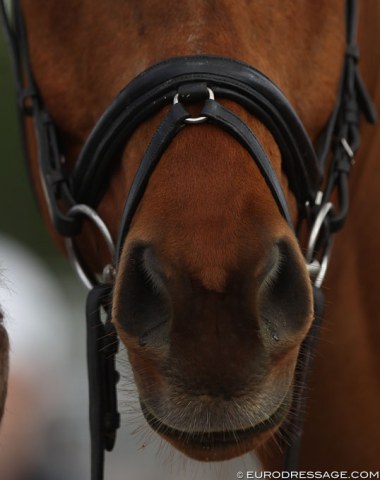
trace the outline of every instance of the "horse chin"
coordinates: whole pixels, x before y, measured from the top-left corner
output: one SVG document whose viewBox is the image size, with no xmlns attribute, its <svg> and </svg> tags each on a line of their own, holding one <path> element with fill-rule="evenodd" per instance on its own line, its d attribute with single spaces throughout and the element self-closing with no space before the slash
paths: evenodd
<svg viewBox="0 0 380 480">
<path fill-rule="evenodd" d="M 274 433 L 276 429 L 273 428 L 257 436 L 254 434 L 245 438 L 241 438 L 239 432 L 225 432 L 226 438 L 219 441 L 214 439 L 209 442 L 205 441 L 201 442 L 193 442 L 190 434 L 189 438 L 182 439 L 170 437 L 165 434 L 161 434 L 171 445 L 191 459 L 204 462 L 218 462 L 232 459 L 254 450 L 268 439 Z"/>
<path fill-rule="evenodd" d="M 229 431 L 207 432 L 190 432 L 178 430 L 168 426 L 160 420 L 152 413 L 148 409 L 144 403 L 140 401 L 142 411 L 146 420 L 152 429 L 178 450 L 194 460 L 210 462 L 211 461 L 221 461 L 228 460 L 243 455 L 248 452 L 254 450 L 270 438 L 280 427 L 289 412 L 291 395 L 287 395 L 285 399 L 275 412 L 266 420 L 252 427 L 244 429 Z"/>
</svg>

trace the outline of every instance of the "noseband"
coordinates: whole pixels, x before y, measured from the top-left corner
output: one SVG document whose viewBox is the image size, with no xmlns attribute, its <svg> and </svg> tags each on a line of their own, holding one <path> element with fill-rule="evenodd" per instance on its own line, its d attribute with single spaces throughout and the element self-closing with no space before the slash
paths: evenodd
<svg viewBox="0 0 380 480">
<path fill-rule="evenodd" d="M 296 234 L 302 221 L 306 221 L 311 232 L 306 259 L 314 290 L 314 322 L 301 348 L 296 370 L 297 381 L 303 385 L 307 382 L 312 351 L 322 318 L 323 296 L 320 289 L 330 256 L 332 235 L 342 227 L 348 211 L 348 178 L 354 154 L 359 146 L 359 117 L 362 112 L 370 123 L 375 123 L 376 113 L 357 69 L 358 51 L 356 44 L 357 16 L 356 1 L 346 0 L 346 50 L 336 103 L 325 128 L 314 147 L 296 112 L 279 88 L 261 72 L 237 60 L 214 56 L 175 57 L 153 66 L 139 75 L 120 92 L 100 118 L 85 143 L 72 173 L 65 172 L 55 126 L 45 109 L 30 66 L 26 34 L 18 1 L 13 2 L 11 20 L 6 11 L 4 0 L 0 0 L 1 16 L 11 52 L 21 120 L 25 116 L 33 116 L 38 149 L 40 171 L 52 221 L 57 231 L 66 238 L 69 254 L 80 276 L 91 289 L 87 301 L 87 344 L 89 377 L 92 480 L 101 480 L 103 476 L 104 450 L 112 450 L 119 422 L 116 393 L 117 373 L 114 363 L 117 346 L 109 308 L 113 282 L 124 242 L 134 215 L 156 165 L 178 132 L 184 128 L 199 128 L 199 124 L 208 122 L 225 131 L 246 149 L 258 167 L 283 217 Z M 133 132 L 145 121 L 165 108 L 169 109 L 148 146 L 127 195 L 119 230 L 116 248 L 106 226 L 95 211 L 105 192 L 119 153 L 126 148 Z M 241 118 L 220 103 L 219 99 L 233 100 L 265 125 L 273 136 L 281 152 L 282 164 L 298 206 L 297 225 L 293 223 L 281 184 L 264 149 L 255 135 Z M 114 260 L 98 275 L 83 267 L 72 240 L 81 230 L 84 218 L 95 224 L 106 241 Z M 294 406 L 296 418 L 292 425 L 292 439 L 285 456 L 284 471 L 297 469 L 303 421 L 303 398 L 298 397 Z M 194 103 L 203 103 L 199 117 L 192 117 L 185 106 Z M 337 190 L 339 207 L 337 211 L 330 199 Z M 100 313 L 102 308 L 107 311 L 107 319 L 103 324 Z M 325 165 L 330 157 L 329 168 Z M 319 190 L 323 183 L 324 191 Z"/>
</svg>

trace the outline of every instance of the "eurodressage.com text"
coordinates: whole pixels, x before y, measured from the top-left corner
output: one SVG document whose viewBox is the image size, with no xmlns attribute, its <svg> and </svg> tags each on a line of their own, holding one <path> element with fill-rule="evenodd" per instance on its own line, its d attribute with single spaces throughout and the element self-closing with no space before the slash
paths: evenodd
<svg viewBox="0 0 380 480">
<path fill-rule="evenodd" d="M 236 477 L 238 479 L 314 479 L 380 479 L 380 471 L 304 471 L 292 471 L 288 472 L 282 471 L 245 471 L 247 472 L 238 471 Z"/>
</svg>

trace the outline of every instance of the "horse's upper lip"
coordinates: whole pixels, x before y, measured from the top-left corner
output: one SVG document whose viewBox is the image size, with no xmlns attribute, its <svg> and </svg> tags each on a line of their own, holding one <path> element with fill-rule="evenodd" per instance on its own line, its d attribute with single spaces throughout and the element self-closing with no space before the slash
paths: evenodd
<svg viewBox="0 0 380 480">
<path fill-rule="evenodd" d="M 232 444 L 252 438 L 277 426 L 283 421 L 287 414 L 290 405 L 287 397 L 279 406 L 271 416 L 262 422 L 248 428 L 228 431 L 206 432 L 188 432 L 179 430 L 168 426 L 160 420 L 149 410 L 145 404 L 141 400 L 141 407 L 145 418 L 151 427 L 156 431 L 177 441 L 184 442 L 189 446 L 205 448 L 227 447 Z"/>
</svg>

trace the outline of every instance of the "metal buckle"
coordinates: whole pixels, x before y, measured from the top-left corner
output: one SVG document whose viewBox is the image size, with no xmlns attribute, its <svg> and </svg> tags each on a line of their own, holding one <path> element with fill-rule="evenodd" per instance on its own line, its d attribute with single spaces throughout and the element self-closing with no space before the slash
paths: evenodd
<svg viewBox="0 0 380 480">
<path fill-rule="evenodd" d="M 183 123 L 192 124 L 197 124 L 205 122 L 208 118 L 205 116 L 200 116 L 198 117 L 190 117 L 185 119 Z M 207 89 L 209 96 L 209 100 L 215 100 L 215 96 L 213 91 L 212 90 L 212 89 L 207 87 Z M 173 104 L 175 104 L 179 103 L 179 95 L 178 93 L 174 96 L 173 100 Z"/>
<path fill-rule="evenodd" d="M 65 240 L 69 260 L 80 279 L 86 288 L 91 289 L 99 283 L 113 283 L 115 276 L 115 267 L 111 264 L 107 264 L 104 268 L 102 274 L 97 279 L 97 275 L 91 274 L 87 271 L 79 255 L 72 238 L 68 236 Z M 84 204 L 77 204 L 70 209 L 67 213 L 67 215 L 73 217 L 83 216 L 90 220 L 98 229 L 106 243 L 112 258 L 114 258 L 115 252 L 115 247 L 110 233 L 106 225 L 95 210 Z"/>
<path fill-rule="evenodd" d="M 322 260 L 320 261 L 314 258 L 314 254 L 317 242 L 319 238 L 323 224 L 329 213 L 333 210 L 334 206 L 330 201 L 322 206 L 315 220 L 311 230 L 309 240 L 305 257 L 307 269 L 312 280 L 317 288 L 320 288 L 325 277 L 330 258 L 333 242 L 333 237 L 330 235 L 325 243 L 322 255 Z"/>
</svg>

